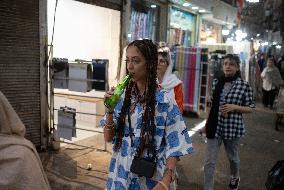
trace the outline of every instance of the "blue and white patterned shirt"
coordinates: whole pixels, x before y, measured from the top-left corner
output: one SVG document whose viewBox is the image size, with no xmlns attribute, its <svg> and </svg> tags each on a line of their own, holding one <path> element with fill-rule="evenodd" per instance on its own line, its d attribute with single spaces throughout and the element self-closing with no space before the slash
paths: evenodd
<svg viewBox="0 0 284 190">
<path fill-rule="evenodd" d="M 248 83 L 243 80 L 239 78 L 236 79 L 236 80 L 232 82 L 230 89 L 223 89 L 223 91 L 220 97 L 219 107 L 220 108 L 221 105 L 228 104 L 233 104 L 241 106 L 247 106 L 253 108 L 255 108 L 255 104 L 253 96 L 253 92 L 251 88 Z M 220 110 L 221 109 L 219 109 L 218 116 L 218 123 L 215 135 L 216 138 L 220 137 L 224 139 L 233 139 L 238 138 L 244 135 L 245 133 L 244 121 L 243 120 L 242 113 L 234 111 L 235 112 L 229 112 L 227 117 L 224 117 Z M 219 80 L 215 79 L 214 79 L 213 83 L 212 92 L 213 92 Z"/>
<path fill-rule="evenodd" d="M 170 157 L 178 157 L 192 153 L 193 149 L 191 140 L 188 134 L 188 132 L 181 114 L 175 101 L 170 97 L 166 91 L 162 90 L 156 92 L 156 111 L 155 122 L 156 126 L 155 139 L 157 151 L 157 167 L 154 176 L 150 179 L 143 177 L 139 177 L 130 171 L 131 164 L 139 145 L 142 122 L 142 105 L 138 102 L 133 113 L 131 115 L 131 125 L 134 135 L 132 148 L 131 145 L 131 139 L 129 135 L 128 119 L 125 120 L 126 124 L 120 150 L 117 152 L 114 151 L 110 162 L 109 171 L 109 176 L 107 180 L 107 190 L 147 190 L 153 189 L 157 182 L 162 179 L 166 164 L 166 159 Z M 116 124 L 123 102 L 124 94 L 114 111 L 114 121 Z M 105 119 L 101 120 L 101 125 L 104 127 Z"/>
</svg>

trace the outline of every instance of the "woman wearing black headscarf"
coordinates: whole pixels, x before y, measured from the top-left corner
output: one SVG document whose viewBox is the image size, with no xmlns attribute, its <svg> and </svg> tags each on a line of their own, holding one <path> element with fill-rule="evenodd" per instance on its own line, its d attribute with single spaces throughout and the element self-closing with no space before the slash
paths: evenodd
<svg viewBox="0 0 284 190">
<path fill-rule="evenodd" d="M 230 164 L 231 174 L 229 186 L 230 189 L 237 189 L 239 184 L 240 179 L 239 172 L 240 162 L 238 154 L 238 146 L 240 138 L 244 135 L 245 131 L 242 115 L 242 113 L 248 113 L 252 112 L 255 105 L 253 98 L 253 93 L 251 88 L 248 84 L 240 78 L 240 63 L 239 58 L 235 55 L 229 54 L 224 57 L 223 71 L 224 75 L 213 81 L 213 91 L 212 106 L 206 124 L 207 147 L 205 156 L 204 175 L 204 190 L 213 190 L 214 186 L 214 174 L 218 155 L 221 144 L 224 143 L 225 148 Z"/>
</svg>

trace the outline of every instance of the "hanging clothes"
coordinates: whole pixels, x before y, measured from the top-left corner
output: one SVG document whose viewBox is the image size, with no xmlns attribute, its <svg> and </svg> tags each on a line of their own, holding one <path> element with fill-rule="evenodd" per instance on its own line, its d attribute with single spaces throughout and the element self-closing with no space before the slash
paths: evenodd
<svg viewBox="0 0 284 190">
<path fill-rule="evenodd" d="M 131 13 L 130 26 L 130 31 L 131 35 L 130 40 L 131 41 L 142 38 L 142 39 L 146 38 L 151 39 L 155 39 L 156 28 L 155 27 L 156 19 L 156 15 L 155 10 L 149 9 L 146 13 L 144 12 L 139 12 L 132 9 Z"/>
</svg>

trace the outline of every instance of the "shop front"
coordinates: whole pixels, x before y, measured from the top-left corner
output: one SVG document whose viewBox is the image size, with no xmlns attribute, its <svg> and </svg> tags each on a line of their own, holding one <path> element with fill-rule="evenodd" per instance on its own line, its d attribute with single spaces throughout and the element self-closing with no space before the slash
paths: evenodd
<svg viewBox="0 0 284 190">
<path fill-rule="evenodd" d="M 205 30 L 209 27 L 211 27 L 208 22 L 204 21 L 203 23 L 203 19 L 205 15 L 212 15 L 212 13 L 214 2 L 213 0 L 171 0 L 169 13 L 170 17 L 169 22 L 169 33 L 168 38 L 171 45 L 180 45 L 185 47 L 194 46 L 200 43 L 200 38 L 202 38 L 202 43 L 212 36 L 214 39 L 219 37 L 218 31 L 213 31 L 215 34 L 208 34 L 208 30 Z M 213 29 L 215 30 L 215 25 Z"/>
<path fill-rule="evenodd" d="M 223 42 L 222 37 L 222 25 L 218 24 L 202 19 L 201 27 L 200 32 L 200 43 L 203 44 L 212 44 L 221 43 Z"/>
<path fill-rule="evenodd" d="M 117 9 L 117 4 L 113 3 L 113 7 L 105 7 L 112 4 L 107 2 L 103 8 L 103 4 L 96 5 L 96 0 L 94 4 L 84 3 L 84 1 L 64 0 L 58 1 L 55 14 L 54 14 L 55 10 L 56 0 L 48 0 L 48 42 L 53 45 L 53 57 L 61 58 L 65 58 L 69 61 L 82 60 L 87 61 L 91 61 L 94 59 L 101 59 L 108 60 L 108 74 L 107 83 L 110 85 L 114 85 L 117 73 L 117 67 L 120 55 L 120 42 L 121 20 L 121 11 Z M 55 24 L 54 21 L 54 15 L 55 15 Z M 53 26 L 54 28 L 54 35 L 53 32 Z"/>
<path fill-rule="evenodd" d="M 48 0 L 48 36 L 50 67 L 49 66 L 50 80 L 50 95 L 51 119 L 50 126 L 54 136 L 64 142 L 75 142 L 96 136 L 93 141 L 95 142 L 97 148 L 105 150 L 106 146 L 102 135 L 102 131 L 99 126 L 99 122 L 104 113 L 103 95 L 108 88 L 116 85 L 120 59 L 122 8 L 122 1 L 118 0 L 102 1 L 94 1 L 82 0 L 78 1 L 70 0 L 63 0 L 59 1 L 53 0 Z M 66 128 L 67 123 L 69 128 Z"/>
<path fill-rule="evenodd" d="M 169 21 L 168 40 L 168 44 L 171 48 L 172 54 L 172 60 L 174 65 L 174 69 L 179 77 L 183 82 L 183 104 L 185 112 L 193 112 L 198 115 L 205 111 L 207 99 L 206 98 L 207 68 L 208 54 L 207 50 L 197 47 L 199 31 L 200 14 L 205 11 L 205 10 L 193 4 L 189 1 L 177 0 L 173 0 L 171 4 L 169 4 Z"/>
</svg>

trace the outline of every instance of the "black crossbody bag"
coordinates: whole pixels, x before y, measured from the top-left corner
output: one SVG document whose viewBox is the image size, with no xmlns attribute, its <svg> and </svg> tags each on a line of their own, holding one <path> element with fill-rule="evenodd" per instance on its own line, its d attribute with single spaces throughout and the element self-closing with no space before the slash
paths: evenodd
<svg viewBox="0 0 284 190">
<path fill-rule="evenodd" d="M 147 178 L 152 178 L 154 174 L 156 167 L 156 162 L 154 161 L 148 160 L 144 158 L 138 157 L 135 156 L 132 162 L 130 170 L 131 172 L 136 174 L 140 177 L 143 176 Z"/>
<path fill-rule="evenodd" d="M 140 177 L 144 176 L 144 177 L 148 178 L 152 178 L 155 172 L 156 168 L 156 159 L 155 161 L 156 155 L 155 153 L 152 149 L 153 156 L 152 154 L 152 159 L 142 158 L 141 157 L 136 155 L 133 160 L 131 165 L 130 170 L 131 172 L 136 174 Z M 133 134 L 131 130 L 131 122 L 130 115 L 128 112 L 128 118 L 129 126 L 130 130 L 129 130 L 131 134 L 130 135 L 131 141 L 132 143 L 132 138 Z"/>
</svg>

